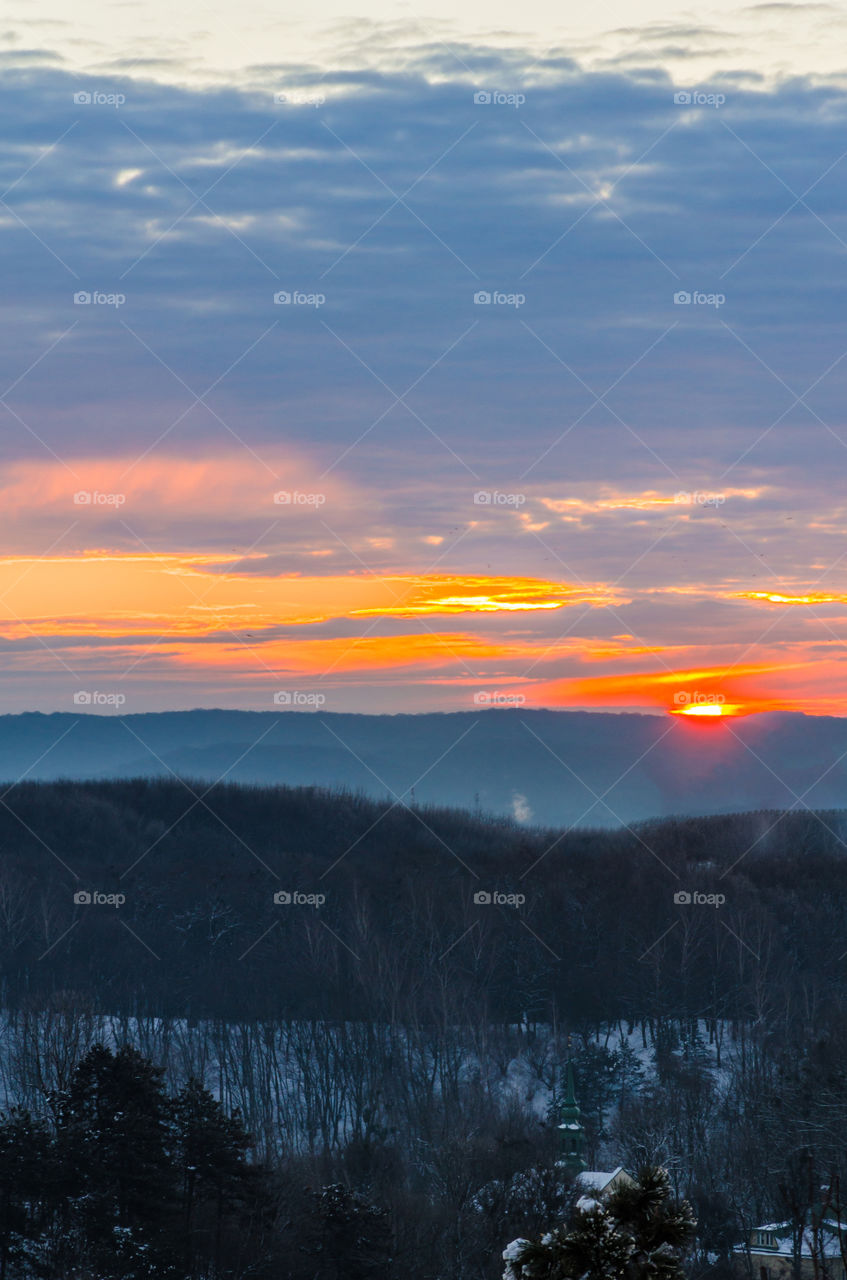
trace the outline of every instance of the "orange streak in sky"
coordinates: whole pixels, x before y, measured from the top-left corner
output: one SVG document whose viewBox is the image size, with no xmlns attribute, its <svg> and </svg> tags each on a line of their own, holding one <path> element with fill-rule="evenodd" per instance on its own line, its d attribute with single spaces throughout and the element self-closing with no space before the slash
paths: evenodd
<svg viewBox="0 0 847 1280">
<path fill-rule="evenodd" d="M 263 559 L 221 555 L 88 554 L 70 557 L 5 559 L 0 562 L 0 618 L 6 617 L 5 634 L 80 635 L 159 634 L 164 629 L 198 637 L 237 629 L 257 633 L 272 627 L 313 624 L 334 618 L 395 617 L 535 611 L 588 603 L 600 605 L 612 598 L 604 587 L 587 588 L 535 579 L 486 576 L 414 575 L 403 577 L 367 573 L 326 576 L 270 575 L 255 571 Z"/>
<path fill-rule="evenodd" d="M 836 603 L 847 603 L 847 594 L 813 593 L 797 596 L 776 592 L 749 591 L 734 593 L 734 598 L 739 598 L 776 604 L 799 605 L 806 605 Z"/>
<path fill-rule="evenodd" d="M 658 672 L 618 674 L 569 680 L 547 686 L 543 693 L 544 701 L 560 706 L 661 707 L 675 715 L 714 717 L 727 716 L 798 707 L 797 700 L 778 695 L 771 691 L 769 677 L 802 665 L 802 664 L 707 667 Z"/>
<path fill-rule="evenodd" d="M 514 656 L 513 646 L 496 640 L 488 641 L 467 633 L 430 633 L 385 636 L 341 637 L 270 641 L 258 646 L 215 643 L 180 648 L 174 655 L 176 662 L 197 668 L 238 669 L 259 677 L 287 673 L 297 676 L 321 676 L 334 673 L 434 669 L 459 667 L 463 675 L 467 675 L 466 663 L 488 661 Z"/>
</svg>

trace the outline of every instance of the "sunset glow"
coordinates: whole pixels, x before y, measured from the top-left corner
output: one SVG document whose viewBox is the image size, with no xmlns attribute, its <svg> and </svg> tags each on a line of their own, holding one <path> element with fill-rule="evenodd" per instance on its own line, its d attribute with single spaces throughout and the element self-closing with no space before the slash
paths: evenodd
<svg viewBox="0 0 847 1280">
<path fill-rule="evenodd" d="M 41 105 L 36 126 L 15 125 L 5 151 L 9 279 L 26 281 L 2 316 L 5 371 L 0 478 L 0 688 L 10 708 L 63 709 L 81 684 L 124 691 L 141 707 L 266 705 L 281 678 L 324 691 L 328 709 L 360 712 L 476 709 L 491 690 L 519 706 L 642 712 L 707 720 L 781 712 L 843 716 L 847 707 L 847 506 L 836 484 L 847 448 L 838 308 L 829 293 L 809 309 L 810 282 L 832 278 L 826 208 L 785 213 L 772 175 L 797 167 L 796 182 L 839 181 L 840 109 L 822 114 L 815 90 L 758 74 L 747 27 L 736 50 L 744 75 L 706 111 L 688 84 L 715 63 L 707 29 L 634 26 L 592 35 L 591 50 L 466 30 L 461 58 L 395 14 L 387 45 L 378 29 L 353 49 L 324 31 L 301 66 L 281 17 L 257 59 L 248 14 L 233 48 L 199 35 L 154 57 L 146 39 L 107 75 L 106 33 L 118 9 L 69 40 L 47 22 L 32 45 L 8 36 L 10 71 Z M 99 76 L 122 105 L 88 101 Z M 784 237 L 807 226 L 802 265 Z M 609 110 L 596 111 L 597 75 L 608 76 Z M 520 111 L 494 93 L 515 78 Z M 783 291 L 774 316 L 773 279 Z"/>
<path fill-rule="evenodd" d="M 847 385 L 847 0 L 605 0 L 604 4 L 454 0 L 29 0 L 9 6 L 0 25 L 0 755 L 0 1280 L 543 1280 L 847 1280 L 839 1197 L 847 1172 Z"/>
<path fill-rule="evenodd" d="M 745 714 L 745 707 L 739 704 L 708 704 L 672 708 L 671 713 L 678 716 L 715 718 L 725 717 L 730 718 Z"/>
<path fill-rule="evenodd" d="M 262 685 L 285 674 L 299 681 L 330 684 L 411 681 L 446 707 L 467 705 L 480 683 L 511 689 L 529 706 L 626 708 L 715 720 L 778 709 L 837 715 L 847 694 L 847 670 L 834 637 L 828 637 L 826 658 L 811 651 L 802 633 L 790 645 L 760 646 L 759 662 L 712 662 L 716 642 L 683 627 L 675 644 L 647 644 L 640 635 L 619 630 L 620 613 L 653 592 L 524 576 L 483 576 L 440 572 L 410 573 L 352 567 L 315 574 L 313 557 L 303 554 L 295 571 L 281 567 L 273 550 L 155 552 L 96 546 L 61 556 L 6 556 L 0 563 L 0 633 L 5 641 L 7 670 L 31 673 L 57 661 L 64 672 L 98 669 L 101 683 L 180 673 L 199 688 L 216 679 L 241 681 L 247 697 L 261 697 Z M 764 593 L 735 593 L 740 605 L 755 611 Z M 532 620 L 546 614 L 563 617 L 550 632 Z M 715 600 L 731 595 L 722 584 L 714 588 Z"/>
</svg>

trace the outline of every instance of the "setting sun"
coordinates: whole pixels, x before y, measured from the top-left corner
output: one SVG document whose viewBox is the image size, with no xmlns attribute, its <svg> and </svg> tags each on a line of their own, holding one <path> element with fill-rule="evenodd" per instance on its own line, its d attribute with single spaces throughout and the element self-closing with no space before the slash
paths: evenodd
<svg viewBox="0 0 847 1280">
<path fill-rule="evenodd" d="M 672 715 L 692 717 L 728 718 L 746 714 L 748 709 L 739 704 L 714 703 L 704 704 L 696 704 L 671 708 Z"/>
</svg>

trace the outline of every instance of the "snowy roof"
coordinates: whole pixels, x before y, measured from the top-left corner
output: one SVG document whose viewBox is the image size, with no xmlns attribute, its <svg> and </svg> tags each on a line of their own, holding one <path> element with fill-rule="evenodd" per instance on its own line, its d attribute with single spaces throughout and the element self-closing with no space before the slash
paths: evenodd
<svg viewBox="0 0 847 1280">
<path fill-rule="evenodd" d="M 586 1191 L 601 1192 L 606 1189 L 613 1179 L 623 1171 L 623 1166 L 619 1166 L 611 1172 L 603 1171 L 584 1171 L 578 1174 L 576 1181 L 578 1186 Z"/>
<path fill-rule="evenodd" d="M 601 1203 L 599 1199 L 618 1175 L 624 1172 L 622 1165 L 611 1171 L 584 1171 L 577 1175 L 576 1182 L 576 1187 L 586 1193 L 580 1196 L 576 1203 L 576 1208 L 581 1211 L 586 1212 L 599 1207 Z"/>
<path fill-rule="evenodd" d="M 765 1253 L 770 1255 L 791 1258 L 794 1252 L 792 1225 L 782 1222 L 755 1227 L 751 1235 L 751 1244 L 735 1245 L 732 1253 L 745 1254 L 749 1248 L 754 1254 Z M 822 1229 L 818 1241 L 814 1240 L 812 1232 L 808 1229 L 803 1232 L 800 1255 L 804 1258 L 812 1258 L 815 1254 L 829 1258 L 838 1258 L 842 1256 L 842 1249 L 838 1233 L 838 1223 L 834 1220 L 825 1220 L 821 1225 Z M 772 1248 L 762 1244 L 753 1243 L 753 1238 L 757 1232 L 766 1232 L 771 1234 L 776 1242 L 776 1247 Z M 842 1223 L 842 1230 L 847 1230 L 847 1225 Z"/>
</svg>

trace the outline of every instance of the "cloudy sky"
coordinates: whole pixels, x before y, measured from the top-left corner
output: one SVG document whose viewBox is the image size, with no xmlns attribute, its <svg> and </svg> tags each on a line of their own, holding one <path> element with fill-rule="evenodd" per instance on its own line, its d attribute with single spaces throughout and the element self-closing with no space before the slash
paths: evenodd
<svg viewBox="0 0 847 1280">
<path fill-rule="evenodd" d="M 0 418 L 2 709 L 71 710 L 76 691 L 121 692 L 127 712 L 193 706 L 273 707 L 275 693 L 319 693 L 329 711 L 469 710 L 494 698 L 551 706 L 670 709 L 708 698 L 747 711 L 779 707 L 840 715 L 847 696 L 847 217 L 847 16 L 841 6 L 775 3 L 692 11 L 661 1 L 607 5 L 590 19 L 538 2 L 515 6 L 427 4 L 372 4 L 363 20 L 345 0 L 321 0 L 307 16 L 272 5 L 79 4 L 74 13 L 49 0 L 11 11 L 2 38 L 2 356 Z"/>
</svg>

